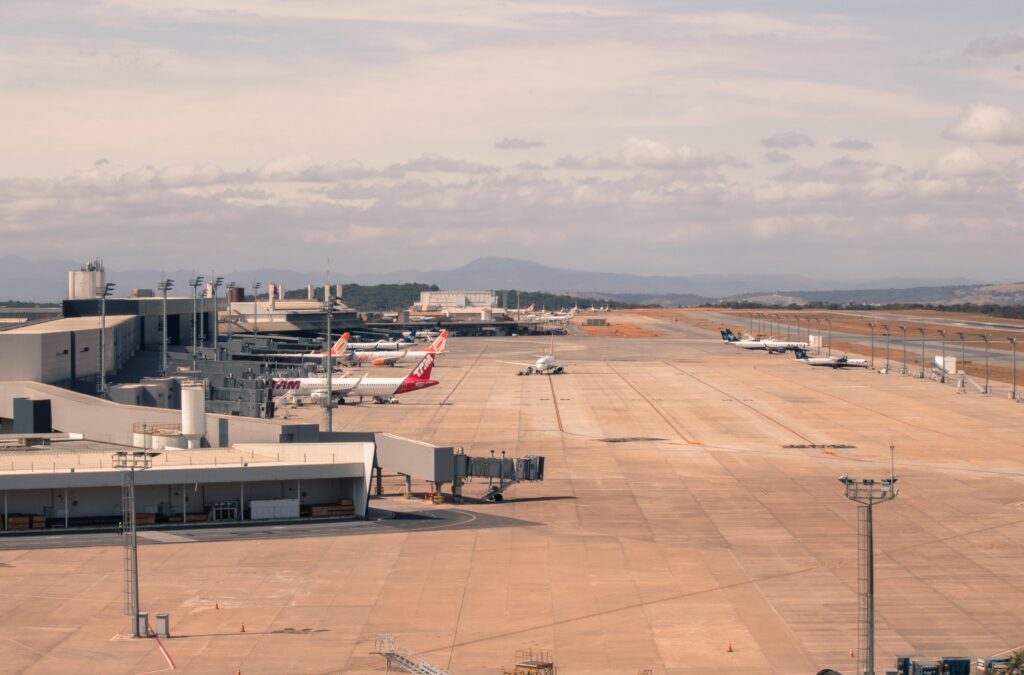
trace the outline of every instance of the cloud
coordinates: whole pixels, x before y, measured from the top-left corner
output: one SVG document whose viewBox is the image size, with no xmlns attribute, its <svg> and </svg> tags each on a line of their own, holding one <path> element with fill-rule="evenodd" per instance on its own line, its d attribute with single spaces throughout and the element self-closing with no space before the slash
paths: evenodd
<svg viewBox="0 0 1024 675">
<path fill-rule="evenodd" d="M 930 170 L 933 175 L 943 178 L 981 175 L 989 172 L 988 164 L 977 151 L 970 147 L 958 147 L 950 152 L 937 157 L 930 162 Z"/>
<path fill-rule="evenodd" d="M 816 141 L 804 134 L 796 132 L 780 132 L 761 140 L 761 144 L 766 148 L 779 149 L 795 149 L 804 146 L 814 146 Z"/>
<path fill-rule="evenodd" d="M 455 159 L 432 153 L 425 153 L 419 157 L 390 167 L 388 171 L 402 173 L 408 172 L 417 173 L 437 172 L 471 174 L 492 173 L 498 170 L 497 167 L 464 160 Z"/>
<path fill-rule="evenodd" d="M 559 168 L 594 170 L 619 170 L 642 169 L 662 171 L 690 171 L 712 169 L 726 167 L 741 168 L 747 166 L 746 162 L 727 154 L 719 153 L 705 155 L 698 153 L 688 146 L 673 146 L 649 139 L 631 138 L 624 141 L 618 152 L 613 154 L 597 153 L 580 157 L 570 154 L 555 160 L 555 166 Z"/>
<path fill-rule="evenodd" d="M 966 55 L 981 58 L 992 58 L 1024 52 L 1024 36 L 1009 33 L 998 36 L 985 36 L 972 41 L 965 50 Z"/>
<path fill-rule="evenodd" d="M 785 163 L 794 161 L 794 157 L 786 153 L 779 150 L 771 150 L 765 153 L 764 152 L 764 157 L 768 162 L 775 163 Z"/>
<path fill-rule="evenodd" d="M 533 140 L 514 137 L 505 137 L 494 144 L 494 148 L 499 149 L 525 149 L 540 148 L 545 146 L 544 142 L 540 140 Z"/>
<path fill-rule="evenodd" d="M 945 137 L 954 140 L 968 142 L 986 142 L 1001 145 L 1017 145 L 1024 144 L 1024 122 L 1007 108 L 983 103 L 975 103 L 965 107 L 957 121 L 943 133 Z"/>
<path fill-rule="evenodd" d="M 832 147 L 839 149 L 852 150 L 868 150 L 874 148 L 873 144 L 866 140 L 853 138 L 844 138 L 832 143 Z"/>
</svg>

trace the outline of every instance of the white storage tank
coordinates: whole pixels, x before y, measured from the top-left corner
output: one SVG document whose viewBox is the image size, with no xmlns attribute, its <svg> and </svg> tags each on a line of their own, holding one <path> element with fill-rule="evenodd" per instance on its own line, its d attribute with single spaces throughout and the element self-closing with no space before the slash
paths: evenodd
<svg viewBox="0 0 1024 675">
<path fill-rule="evenodd" d="M 67 299 L 72 300 L 98 298 L 98 290 L 105 286 L 105 272 L 102 261 L 97 258 L 81 266 L 80 270 L 68 272 L 68 290 Z"/>
<path fill-rule="evenodd" d="M 205 405 L 205 386 L 200 382 L 186 382 L 181 385 L 181 399 L 182 421 L 181 425 L 182 435 L 187 439 L 189 448 L 201 447 L 201 441 L 206 432 Z"/>
</svg>

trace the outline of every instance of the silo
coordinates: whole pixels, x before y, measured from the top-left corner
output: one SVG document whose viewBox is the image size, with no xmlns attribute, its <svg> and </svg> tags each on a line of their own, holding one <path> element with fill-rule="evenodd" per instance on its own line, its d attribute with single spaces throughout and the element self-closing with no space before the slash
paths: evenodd
<svg viewBox="0 0 1024 675">
<path fill-rule="evenodd" d="M 186 382 L 181 385 L 181 408 L 182 412 L 181 425 L 182 435 L 187 439 L 189 448 L 201 447 L 201 443 L 206 431 L 205 406 L 205 386 L 200 382 Z"/>
<path fill-rule="evenodd" d="M 102 261 L 97 258 L 83 265 L 76 271 L 68 271 L 68 300 L 89 299 L 98 297 L 98 290 L 105 286 L 105 272 Z"/>
</svg>

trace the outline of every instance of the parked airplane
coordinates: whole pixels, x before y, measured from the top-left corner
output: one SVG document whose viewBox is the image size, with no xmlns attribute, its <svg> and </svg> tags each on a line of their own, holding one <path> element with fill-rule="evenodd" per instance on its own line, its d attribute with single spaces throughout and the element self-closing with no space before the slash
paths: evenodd
<svg viewBox="0 0 1024 675">
<path fill-rule="evenodd" d="M 438 327 L 436 325 L 434 329 L 404 331 L 402 334 L 403 338 L 410 340 L 414 340 L 421 339 L 425 340 L 432 339 L 436 339 L 440 334 L 442 330 Z"/>
<path fill-rule="evenodd" d="M 387 351 L 395 351 L 401 348 L 410 346 L 414 343 L 414 339 L 407 339 L 403 337 L 401 341 L 387 340 L 382 340 L 374 342 L 349 342 L 347 346 L 349 350 L 362 351 L 372 350 Z"/>
<path fill-rule="evenodd" d="M 406 376 L 394 378 L 375 378 L 364 375 L 357 377 L 340 376 L 331 381 L 331 394 L 336 401 L 343 405 L 347 396 L 358 396 L 361 402 L 365 396 L 379 403 L 395 403 L 399 395 L 437 385 L 439 382 L 430 378 L 436 355 L 428 352 Z M 272 380 L 273 396 L 308 396 L 317 403 L 328 395 L 327 377 L 313 378 L 276 378 Z"/>
<path fill-rule="evenodd" d="M 408 349 L 404 351 L 389 350 L 385 351 L 354 351 L 348 352 L 341 358 L 349 363 L 364 364 L 368 363 L 377 366 L 393 366 L 407 358 L 421 358 L 429 353 L 439 354 L 444 352 L 448 335 L 448 331 L 444 328 L 431 345 L 424 350 L 418 350 Z"/>
<path fill-rule="evenodd" d="M 725 330 L 720 331 L 723 341 L 744 349 L 762 349 L 772 353 L 780 353 L 791 350 L 800 349 L 805 350 L 809 347 L 807 343 L 786 341 L 769 338 L 755 339 L 751 337 L 746 337 L 742 339 L 735 335 L 730 329 L 726 328 Z"/>
<path fill-rule="evenodd" d="M 261 354 L 260 356 L 272 360 L 286 360 L 290 359 L 295 360 L 323 360 L 327 354 L 326 350 L 321 352 Z M 350 334 L 346 332 L 337 340 L 330 350 L 331 355 L 337 359 L 341 359 L 347 347 Z"/>
<path fill-rule="evenodd" d="M 854 367 L 861 368 L 866 368 L 870 366 L 869 361 L 864 359 L 850 359 L 846 356 L 838 357 L 809 357 L 807 353 L 802 349 L 794 349 L 794 353 L 797 359 L 811 366 L 815 366 L 830 367 L 834 369 Z"/>
<path fill-rule="evenodd" d="M 557 312 L 549 314 L 539 315 L 531 318 L 531 321 L 538 323 L 568 323 L 575 315 L 578 310 L 575 306 L 567 312 Z"/>
</svg>

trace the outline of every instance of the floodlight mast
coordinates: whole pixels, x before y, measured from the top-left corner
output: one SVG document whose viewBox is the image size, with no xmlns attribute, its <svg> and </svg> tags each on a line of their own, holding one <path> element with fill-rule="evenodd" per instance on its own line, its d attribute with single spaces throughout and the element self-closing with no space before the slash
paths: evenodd
<svg viewBox="0 0 1024 675">
<path fill-rule="evenodd" d="M 174 283 L 173 279 L 166 278 L 161 281 L 158 288 L 162 294 L 162 318 L 163 322 L 162 339 L 162 374 L 166 377 L 168 370 L 168 343 L 169 337 L 168 333 L 167 312 L 167 295 L 169 291 L 173 289 Z"/>
<path fill-rule="evenodd" d="M 219 360 L 219 315 L 218 288 L 224 283 L 224 277 L 218 275 L 211 284 L 214 303 L 213 338 L 214 360 Z"/>
<path fill-rule="evenodd" d="M 144 637 L 139 625 L 140 605 L 139 597 L 138 546 L 135 498 L 135 472 L 147 469 L 152 466 L 152 459 L 160 453 L 141 450 L 115 452 L 112 457 L 112 466 L 116 469 L 122 471 L 122 504 L 123 518 L 121 523 L 122 535 L 128 538 L 123 541 L 124 550 L 126 582 L 125 589 L 129 597 L 125 608 L 132 617 L 132 636 L 137 637 Z M 123 530 L 127 526 L 127 533 Z"/>
<path fill-rule="evenodd" d="M 870 366 L 873 371 L 874 368 L 874 347 L 875 329 L 876 325 L 873 321 L 868 323 L 871 331 L 870 359 Z"/>
<path fill-rule="evenodd" d="M 907 330 L 906 326 L 900 325 L 899 328 L 902 332 L 903 352 L 903 358 L 901 370 L 901 375 L 906 375 L 908 371 L 907 368 L 907 349 L 906 336 Z"/>
<path fill-rule="evenodd" d="M 237 286 L 236 282 L 232 281 L 227 284 L 228 294 L 227 300 L 228 304 L 227 308 L 228 340 L 230 340 L 233 334 L 233 326 L 234 324 L 232 302 L 232 292 Z"/>
<path fill-rule="evenodd" d="M 326 334 L 325 351 L 327 394 L 324 405 L 324 413 L 325 431 L 330 434 L 333 430 L 333 370 L 334 366 L 332 348 L 332 319 L 334 303 L 330 281 L 329 261 L 328 263 L 327 282 L 324 289 L 324 299 L 326 315 Z"/>
<path fill-rule="evenodd" d="M 884 331 L 886 355 L 886 364 L 885 369 L 887 375 L 890 370 L 890 343 L 891 333 L 888 325 L 883 324 L 882 327 Z"/>
<path fill-rule="evenodd" d="M 873 512 L 873 505 L 894 500 L 898 493 L 896 486 L 897 476 L 891 474 L 889 478 L 878 481 L 871 479 L 858 480 L 845 475 L 838 478 L 844 485 L 846 498 L 858 504 L 858 559 L 859 563 L 858 586 L 859 601 L 858 606 L 859 640 L 858 651 L 858 673 L 865 675 L 875 675 L 874 628 L 875 595 L 874 591 Z"/>
<path fill-rule="evenodd" d="M 106 298 L 111 296 L 116 285 L 115 283 L 106 283 L 103 287 L 97 289 L 97 293 L 100 298 L 101 320 L 100 324 L 99 343 L 99 362 L 100 378 L 98 388 L 98 392 L 101 396 L 105 396 L 107 391 L 106 378 L 105 319 L 105 310 Z"/>
<path fill-rule="evenodd" d="M 944 385 L 947 381 L 946 349 L 946 332 L 943 328 L 938 330 L 941 336 L 942 356 L 941 381 Z"/>
<path fill-rule="evenodd" d="M 254 324 L 253 331 L 254 337 L 258 337 L 258 314 L 259 310 L 258 303 L 258 293 L 262 283 L 258 281 L 253 283 L 254 293 L 254 300 L 253 304 L 254 316 Z"/>
<path fill-rule="evenodd" d="M 197 368 L 197 339 L 198 335 L 197 330 L 197 299 L 198 289 L 203 283 L 203 276 L 196 276 L 189 280 L 188 285 L 192 287 L 193 291 L 192 322 L 192 369 L 194 372 Z"/>
<path fill-rule="evenodd" d="M 920 373 L 920 378 L 923 380 L 925 377 L 925 328 L 918 328 L 921 335 L 921 350 Z"/>
</svg>

